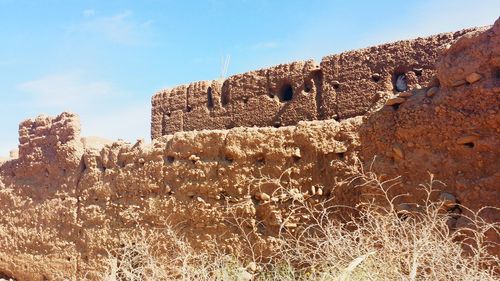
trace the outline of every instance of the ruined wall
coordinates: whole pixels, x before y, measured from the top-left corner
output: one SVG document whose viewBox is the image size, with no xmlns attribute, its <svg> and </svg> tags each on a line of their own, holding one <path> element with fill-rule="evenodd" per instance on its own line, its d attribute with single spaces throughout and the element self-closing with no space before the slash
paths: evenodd
<svg viewBox="0 0 500 281">
<path fill-rule="evenodd" d="M 304 197 L 313 188 L 322 192 L 313 199 L 332 198 L 339 204 L 354 205 L 356 201 L 355 190 L 333 189 L 336 177 L 345 174 L 341 169 L 331 174 L 330 161 L 351 158 L 359 145 L 355 132 L 360 123 L 360 118 L 341 124 L 333 120 L 316 123 L 306 123 L 293 127 L 220 130 L 199 132 L 184 132 L 159 138 L 149 146 L 140 141 L 135 144 L 116 142 L 101 149 L 81 149 L 83 145 L 78 135 L 79 129 L 76 116 L 65 113 L 55 118 L 41 117 L 23 122 L 20 127 L 21 151 L 20 158 L 2 164 L 0 171 L 0 228 L 0 273 L 22 280 L 56 280 L 75 277 L 79 280 L 85 276 L 93 280 L 99 280 L 99 274 L 105 271 L 108 250 L 119 247 L 123 229 L 131 229 L 141 225 L 149 229 L 177 225 L 195 247 L 207 249 L 218 243 L 218 250 L 232 252 L 244 246 L 240 231 L 227 219 L 234 215 L 251 220 L 247 227 L 258 245 L 258 251 L 264 254 L 269 253 L 284 218 L 289 215 L 287 207 L 292 201 L 288 191 Z M 261 191 L 278 200 L 274 201 L 257 196 Z M 290 223 L 296 223 L 304 219 L 296 216 Z"/>
<path fill-rule="evenodd" d="M 163 90 L 155 94 L 152 99 L 152 111 L 151 134 L 153 138 L 177 132 L 207 129 L 227 129 L 235 127 L 266 126 L 281 126 L 294 125 L 303 120 L 343 119 L 362 115 L 382 97 L 380 92 L 390 92 L 395 91 L 396 78 L 404 73 L 408 89 L 418 88 L 429 84 L 435 75 L 435 63 L 440 52 L 461 36 L 474 30 L 470 29 L 456 32 L 386 44 L 324 57 L 319 65 L 312 60 L 295 62 L 232 76 L 223 81 L 202 81 Z"/>
<path fill-rule="evenodd" d="M 348 179 L 359 157 L 365 165 L 387 178 L 401 176 L 401 182 L 393 192 L 407 192 L 410 196 L 400 197 L 395 205 L 402 206 L 407 202 L 418 202 L 423 194 L 418 194 L 417 187 L 429 180 L 429 172 L 444 183 L 432 197 L 442 197 L 475 210 L 488 206 L 498 207 L 500 172 L 500 20 L 489 30 L 469 33 L 443 52 L 444 56 L 437 59 L 437 82 L 431 87 L 413 88 L 393 96 L 383 96 L 367 108 L 365 115 L 339 120 L 302 121 L 293 126 L 181 132 L 156 138 L 149 144 L 140 141 L 132 145 L 119 141 L 100 148 L 80 138 L 78 117 L 67 112 L 57 117 L 40 117 L 20 123 L 20 158 L 0 163 L 0 276 L 9 276 L 21 280 L 101 279 L 99 273 L 104 271 L 109 250 L 120 246 L 125 230 L 140 227 L 151 231 L 174 224 L 195 248 L 235 251 L 247 245 L 240 228 L 234 225 L 234 217 L 244 219 L 243 229 L 255 246 L 257 254 L 268 255 L 275 244 L 278 231 L 284 229 L 292 231 L 308 225 L 308 218 L 297 213 L 290 207 L 294 200 L 306 200 L 312 204 L 326 200 L 331 204 L 354 206 L 371 194 L 353 186 Z M 231 77 L 226 83 L 258 85 L 259 70 L 255 75 Z M 298 73 L 308 73 L 314 83 L 316 68 L 311 62 L 294 65 Z M 212 84 L 198 83 L 179 89 L 177 93 L 204 92 Z M 196 96 L 175 99 L 175 95 L 167 97 L 168 104 L 194 104 Z M 232 90 L 230 102 L 244 104 L 246 92 Z M 488 209 L 481 213 L 487 221 L 498 221 L 498 210 Z M 467 223 L 458 216 L 449 223 L 452 230 Z M 223 99 L 221 95 L 214 86 L 211 92 L 214 100 Z M 197 112 L 194 105 L 188 113 L 179 107 L 184 120 L 192 120 L 183 114 Z M 499 241 L 497 232 L 487 234 L 492 241 Z M 241 117 L 246 125 L 253 125 L 251 117 Z M 453 205 L 448 211 L 468 212 Z M 220 113 L 218 124 L 224 124 L 226 115 Z M 287 67 L 280 66 L 274 71 L 288 73 Z M 337 78 L 341 87 L 351 80 Z M 260 114 L 262 120 L 273 120 L 268 115 Z M 290 107 L 290 112 L 299 113 L 301 109 Z M 247 104 L 260 99 L 248 97 Z M 286 120 L 298 120 L 290 113 Z"/>
</svg>

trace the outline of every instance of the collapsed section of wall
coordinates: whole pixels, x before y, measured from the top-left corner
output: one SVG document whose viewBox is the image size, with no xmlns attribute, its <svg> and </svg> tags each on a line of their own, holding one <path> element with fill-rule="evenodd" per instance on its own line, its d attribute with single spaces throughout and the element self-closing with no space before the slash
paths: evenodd
<svg viewBox="0 0 500 281">
<path fill-rule="evenodd" d="M 419 88 L 433 82 L 435 75 L 435 63 L 440 52 L 460 37 L 474 30 L 470 29 L 452 33 L 445 33 L 429 37 L 386 44 L 324 57 L 319 65 L 311 60 L 291 63 L 232 76 L 223 81 L 202 81 L 163 90 L 155 94 L 152 99 L 152 111 L 151 134 L 153 139 L 160 136 L 182 131 L 256 126 L 261 127 L 294 125 L 303 120 L 313 120 L 342 119 L 363 115 L 384 95 L 379 92 L 396 92 Z"/>
</svg>

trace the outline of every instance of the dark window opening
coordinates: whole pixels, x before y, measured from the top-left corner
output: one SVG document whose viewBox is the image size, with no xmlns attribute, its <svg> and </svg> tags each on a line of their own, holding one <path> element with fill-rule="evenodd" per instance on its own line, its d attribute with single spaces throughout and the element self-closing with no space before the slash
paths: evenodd
<svg viewBox="0 0 500 281">
<path fill-rule="evenodd" d="M 379 82 L 381 79 L 381 75 L 378 73 L 373 73 L 372 76 L 372 80 L 375 82 Z"/>
<path fill-rule="evenodd" d="M 281 89 L 279 98 L 281 102 L 287 102 L 292 100 L 293 96 L 293 89 L 291 85 L 289 84 L 285 84 Z"/>
<path fill-rule="evenodd" d="M 422 76 L 423 69 L 421 68 L 413 68 L 413 72 L 414 72 L 416 76 Z"/>
<path fill-rule="evenodd" d="M 300 161 L 301 160 L 301 156 L 297 155 L 292 155 L 293 161 L 296 163 Z"/>
<path fill-rule="evenodd" d="M 191 112 L 192 109 L 191 106 L 187 105 L 186 110 L 186 112 Z"/>
<path fill-rule="evenodd" d="M 226 161 L 231 164 L 232 162 L 233 164 L 234 159 L 231 157 L 227 155 L 226 154 L 225 159 Z"/>
<path fill-rule="evenodd" d="M 81 167 L 80 168 L 80 172 L 84 172 L 87 168 L 86 164 L 82 161 Z"/>
<path fill-rule="evenodd" d="M 340 153 L 336 153 L 337 156 L 339 160 L 344 160 L 345 158 L 345 154 L 342 152 L 338 152 Z"/>
<path fill-rule="evenodd" d="M 230 100 L 229 93 L 223 89 L 221 96 L 221 102 L 222 106 L 225 106 L 229 104 Z"/>
<path fill-rule="evenodd" d="M 335 89 L 339 89 L 340 85 L 340 82 L 336 81 L 333 81 L 332 84 L 334 88 Z"/>
<path fill-rule="evenodd" d="M 463 145 L 469 148 L 474 148 L 474 146 L 475 146 L 473 142 L 467 142 L 469 143 L 464 143 Z"/>
<path fill-rule="evenodd" d="M 392 106 L 395 111 L 398 110 L 401 104 L 396 104 L 392 105 Z"/>
<path fill-rule="evenodd" d="M 209 109 L 213 109 L 214 108 L 214 104 L 212 92 L 212 88 L 210 87 L 208 87 L 207 94 L 207 106 Z"/>
<path fill-rule="evenodd" d="M 248 103 L 249 98 L 248 97 L 244 97 L 243 99 L 243 103 L 246 104 Z"/>
<path fill-rule="evenodd" d="M 282 125 L 280 121 L 276 121 L 275 123 L 274 121 L 273 127 L 278 128 L 280 128 Z"/>
<path fill-rule="evenodd" d="M 168 164 L 172 164 L 175 160 L 176 159 L 172 156 L 168 156 L 165 158 L 165 162 Z"/>
<path fill-rule="evenodd" d="M 311 92 L 313 87 L 312 88 L 311 82 L 307 81 L 305 81 L 304 84 L 304 90 L 306 93 L 310 93 Z"/>
<path fill-rule="evenodd" d="M 265 165 L 266 161 L 264 157 L 263 156 L 259 156 L 261 157 L 257 158 L 256 163 L 258 166 L 262 166 Z"/>
</svg>

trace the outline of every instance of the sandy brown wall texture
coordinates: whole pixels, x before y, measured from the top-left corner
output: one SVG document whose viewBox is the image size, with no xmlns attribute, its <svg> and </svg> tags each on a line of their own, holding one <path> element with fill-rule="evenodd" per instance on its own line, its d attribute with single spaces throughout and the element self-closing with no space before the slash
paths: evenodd
<svg viewBox="0 0 500 281">
<path fill-rule="evenodd" d="M 180 132 L 156 138 L 149 144 L 116 142 L 98 149 L 81 140 L 78 117 L 68 112 L 56 117 L 40 117 L 20 123 L 19 158 L 0 163 L 0 275 L 25 280 L 100 279 L 109 250 L 120 246 L 125 230 L 141 227 L 150 231 L 174 224 L 196 249 L 216 247 L 222 251 L 233 251 L 246 247 L 242 229 L 252 241 L 258 254 L 268 255 L 275 244 L 277 233 L 282 227 L 290 230 L 307 224 L 308 218 L 295 213 L 289 205 L 305 197 L 312 203 L 330 198 L 330 203 L 353 206 L 367 195 L 362 189 L 355 188 L 346 181 L 358 157 L 367 165 L 375 158 L 373 169 L 387 178 L 402 176 L 399 190 L 413 195 L 400 198 L 397 204 L 418 200 L 417 186 L 429 180 L 429 171 L 446 184 L 434 197 L 445 196 L 474 210 L 489 205 L 499 207 L 500 157 L 500 20 L 491 29 L 466 33 L 452 45 L 443 49 L 441 57 L 435 57 L 439 40 L 450 41 L 455 35 L 442 35 L 428 39 L 402 42 L 325 58 L 318 83 L 318 69 L 310 62 L 293 64 L 231 77 L 222 85 L 212 86 L 213 110 L 209 112 L 206 99 L 209 83 L 197 83 L 156 95 L 154 102 L 166 101 L 168 106 L 156 104 L 153 110 L 176 109 L 170 112 L 170 117 L 153 125 L 164 133 L 204 127 L 207 123 L 241 125 L 272 125 L 277 116 L 295 126 Z M 314 108 L 321 108 L 313 98 L 321 83 L 324 90 L 334 80 L 339 80 L 339 88 L 327 95 L 335 95 L 335 111 L 323 111 L 324 117 L 340 115 L 342 119 L 296 122 L 302 119 L 318 119 L 309 107 L 300 107 L 297 99 L 302 98 Z M 431 43 L 420 48 L 422 55 L 406 56 L 399 62 L 377 64 L 377 60 L 398 61 L 381 51 L 403 45 L 416 46 Z M 413 89 L 393 94 L 391 81 L 395 65 L 403 65 Z M 284 81 L 289 81 L 295 93 L 288 106 L 267 97 L 269 89 L 278 89 Z M 270 114 L 250 114 L 244 109 L 237 119 L 223 111 L 229 108 L 248 108 L 254 105 L 258 108 L 271 108 Z M 499 221 L 499 213 L 489 208 L 481 214 L 489 221 Z M 228 108 L 222 108 L 219 102 L 224 92 L 229 93 Z M 408 74 L 413 67 L 423 67 L 422 78 Z M 417 58 L 429 56 L 437 65 L 423 64 Z M 296 89 L 304 89 L 304 76 L 310 93 L 297 95 Z M 195 118 L 198 111 L 220 119 Z M 458 218 L 449 224 L 453 228 L 466 223 Z M 336 65 L 350 71 L 328 73 Z M 434 81 L 427 84 L 417 79 L 434 80 L 426 73 L 436 73 Z M 380 82 L 373 81 L 371 75 L 375 71 L 381 75 Z M 376 91 L 381 91 L 379 102 L 370 100 Z M 350 58 L 368 56 L 375 58 L 365 61 Z M 244 220 L 239 228 L 234 224 L 237 219 Z M 178 115 L 182 117 L 176 126 L 173 121 Z M 254 115 L 265 118 L 255 123 Z M 493 232 L 490 240 L 498 239 Z M 414 87 L 418 81 L 423 88 Z"/>
<path fill-rule="evenodd" d="M 386 44 L 324 57 L 319 65 L 312 60 L 289 63 L 232 76 L 223 81 L 201 81 L 161 91 L 152 97 L 152 120 L 151 133 L 153 138 L 181 131 L 209 129 L 226 129 L 243 126 L 280 126 L 295 125 L 300 121 L 309 120 L 344 119 L 365 114 L 380 98 L 379 91 L 392 91 L 395 87 L 397 77 L 402 74 L 406 74 L 407 86 L 411 88 L 427 85 L 435 75 L 435 64 L 439 53 L 461 36 L 475 30 L 471 29 L 450 33 L 445 33 L 429 37 Z"/>
</svg>

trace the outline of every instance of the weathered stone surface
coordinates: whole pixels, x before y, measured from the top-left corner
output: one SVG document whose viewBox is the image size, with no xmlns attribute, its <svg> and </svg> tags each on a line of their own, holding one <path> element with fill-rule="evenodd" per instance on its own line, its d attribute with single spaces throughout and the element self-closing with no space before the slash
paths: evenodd
<svg viewBox="0 0 500 281">
<path fill-rule="evenodd" d="M 481 75 L 475 72 L 472 73 L 466 76 L 465 80 L 469 83 L 472 84 L 480 80 L 482 77 Z"/>
</svg>

